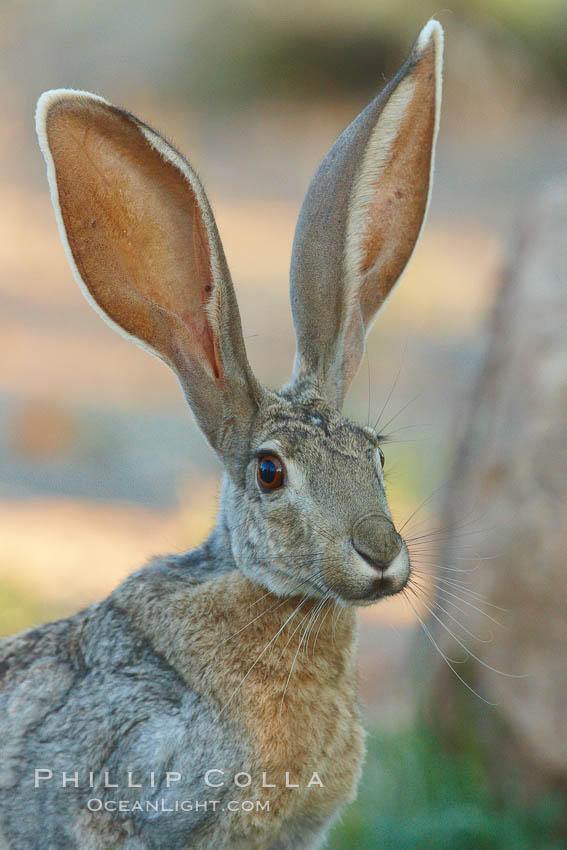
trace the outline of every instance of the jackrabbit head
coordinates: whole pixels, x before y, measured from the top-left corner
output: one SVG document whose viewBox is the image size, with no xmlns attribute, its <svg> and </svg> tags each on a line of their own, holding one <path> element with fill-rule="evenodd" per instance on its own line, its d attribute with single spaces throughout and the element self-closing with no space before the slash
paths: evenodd
<svg viewBox="0 0 567 850">
<path fill-rule="evenodd" d="M 38 103 L 37 126 L 61 236 L 72 270 L 87 300 L 114 328 L 163 360 L 175 373 L 200 427 L 225 466 L 219 527 L 239 569 L 274 593 L 333 596 L 340 603 L 368 604 L 405 586 L 410 569 L 407 547 L 392 522 L 385 495 L 379 434 L 346 420 L 339 411 L 363 355 L 366 334 L 402 274 L 420 234 L 428 204 L 441 94 L 442 29 L 436 21 L 428 22 L 401 71 L 335 142 L 314 176 L 298 219 L 291 265 L 291 300 L 297 347 L 291 380 L 280 392 L 264 388 L 253 375 L 247 359 L 235 293 L 211 209 L 201 183 L 185 158 L 155 131 L 129 113 L 92 94 L 66 90 L 46 92 Z"/>
</svg>

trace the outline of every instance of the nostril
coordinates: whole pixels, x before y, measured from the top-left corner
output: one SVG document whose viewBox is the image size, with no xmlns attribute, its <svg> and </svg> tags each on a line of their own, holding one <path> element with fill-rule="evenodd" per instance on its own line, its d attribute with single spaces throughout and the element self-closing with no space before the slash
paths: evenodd
<svg viewBox="0 0 567 850">
<path fill-rule="evenodd" d="M 359 556 L 369 564 L 373 568 L 378 572 L 383 572 L 387 569 L 391 562 L 391 560 L 387 562 L 383 561 L 379 561 L 372 558 L 367 554 L 354 545 L 353 547 Z"/>
</svg>

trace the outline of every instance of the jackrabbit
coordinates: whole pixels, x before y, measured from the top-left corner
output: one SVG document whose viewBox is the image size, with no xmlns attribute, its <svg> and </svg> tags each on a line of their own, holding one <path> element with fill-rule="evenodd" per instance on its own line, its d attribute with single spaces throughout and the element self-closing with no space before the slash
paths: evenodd
<svg viewBox="0 0 567 850">
<path fill-rule="evenodd" d="M 441 94 L 442 28 L 432 19 L 424 28 L 400 72 L 341 135 L 316 171 L 298 219 L 291 266 L 291 299 L 298 348 L 290 382 L 278 392 L 259 384 L 247 361 L 234 289 L 209 203 L 196 174 L 180 153 L 145 123 L 94 94 L 67 90 L 48 91 L 38 100 L 37 127 L 61 237 L 74 274 L 88 301 L 113 327 L 165 361 L 175 373 L 201 429 L 225 466 L 218 522 L 208 541 L 192 552 L 160 559 L 130 576 L 108 598 L 71 617 L 7 639 L 0 644 L 0 847 L 18 850 L 181 848 L 312 848 L 320 846 L 334 817 L 355 796 L 365 745 L 355 694 L 356 608 L 402 590 L 411 572 L 407 548 L 392 522 L 385 495 L 380 434 L 342 418 L 340 408 L 363 354 L 366 333 L 406 266 L 419 236 L 428 204 Z M 311 653 L 299 652 L 311 635 Z"/>
</svg>

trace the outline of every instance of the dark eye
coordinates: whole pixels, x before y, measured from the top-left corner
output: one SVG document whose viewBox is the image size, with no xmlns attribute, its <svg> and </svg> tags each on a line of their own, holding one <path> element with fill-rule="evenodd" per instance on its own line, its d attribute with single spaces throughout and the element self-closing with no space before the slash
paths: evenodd
<svg viewBox="0 0 567 850">
<path fill-rule="evenodd" d="M 385 461 L 385 457 L 383 452 L 381 448 L 378 448 L 379 455 L 382 468 L 384 467 Z"/>
<path fill-rule="evenodd" d="M 279 458 L 273 455 L 266 455 L 258 459 L 257 474 L 258 480 L 261 486 L 266 489 L 275 489 L 280 487 L 284 482 L 284 468 L 282 463 Z"/>
</svg>

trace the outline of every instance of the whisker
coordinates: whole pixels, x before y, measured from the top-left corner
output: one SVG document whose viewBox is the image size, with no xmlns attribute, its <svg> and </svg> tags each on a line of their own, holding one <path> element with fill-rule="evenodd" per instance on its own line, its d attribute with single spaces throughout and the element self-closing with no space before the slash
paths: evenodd
<svg viewBox="0 0 567 850">
<path fill-rule="evenodd" d="M 303 649 L 304 655 L 307 647 L 308 649 L 308 644 L 311 632 L 315 624 L 316 624 L 317 618 L 325 603 L 328 597 L 327 595 L 321 599 L 314 609 L 312 618 L 308 624 L 307 630 L 307 634 Z"/>
<path fill-rule="evenodd" d="M 407 592 L 412 594 L 417 603 L 423 603 L 423 599 L 417 592 L 416 588 L 414 584 L 409 582 L 405 589 Z M 469 657 L 467 653 L 465 656 L 460 658 L 455 658 L 451 656 L 447 653 L 445 653 L 446 656 L 451 663 L 456 664 L 465 664 Z"/>
<path fill-rule="evenodd" d="M 436 592 L 443 594 L 444 598 L 448 597 L 452 598 L 473 609 L 488 619 L 500 628 L 506 629 L 506 626 L 485 611 L 468 600 L 461 597 L 459 595 L 447 590 L 441 586 L 436 585 Z"/>
<path fill-rule="evenodd" d="M 435 640 L 411 601 L 408 595 L 407 599 L 424 632 L 441 657 L 453 673 L 466 688 L 478 698 L 487 704 L 496 707 L 497 703 L 492 702 L 477 692 L 459 673 L 448 658 L 441 649 Z"/>
<path fill-rule="evenodd" d="M 295 665 L 296 661 L 304 639 L 309 627 L 309 622 L 308 625 L 300 637 L 293 661 L 290 667 L 290 670 L 285 684 L 280 703 L 279 715 L 281 719 L 281 716 L 285 696 Z M 301 624 L 302 626 L 304 619 Z"/>
<path fill-rule="evenodd" d="M 489 643 L 493 641 L 494 635 L 492 631 L 489 638 L 483 638 L 473 632 L 460 621 L 450 613 L 450 611 L 437 600 L 430 600 L 434 606 L 442 612 L 448 617 L 468 635 L 475 640 L 482 643 Z M 448 603 L 465 616 L 467 612 L 454 603 Z M 419 586 L 416 582 L 416 587 L 420 587 Z"/>
<path fill-rule="evenodd" d="M 412 398 L 400 409 L 398 411 L 394 416 L 392 416 L 384 426 L 381 426 L 381 430 L 386 431 L 389 425 L 393 422 L 413 403 L 421 396 L 421 392 L 418 393 Z"/>
<path fill-rule="evenodd" d="M 269 590 L 265 593 L 258 599 L 251 603 L 250 603 L 249 607 L 253 607 L 254 606 L 264 599 L 264 598 L 272 593 L 273 592 Z"/>
<path fill-rule="evenodd" d="M 218 720 L 242 686 L 249 675 L 268 649 L 282 632 L 285 627 L 305 603 L 309 597 L 304 597 L 299 604 L 276 633 L 266 645 L 260 654 L 248 670 L 239 684 L 218 714 L 216 719 Z"/>
<path fill-rule="evenodd" d="M 446 485 L 445 481 L 444 483 L 440 485 L 425 499 L 418 506 L 409 516 L 398 530 L 400 534 L 403 530 L 408 524 L 425 505 Z M 412 538 L 408 538 L 408 542 L 412 540 Z"/>
<path fill-rule="evenodd" d="M 222 645 L 231 640 L 267 613 L 281 607 L 284 603 L 288 601 L 285 597 L 277 605 L 275 601 L 268 609 L 263 611 L 255 617 L 244 626 L 239 629 L 231 635 L 219 643 L 218 646 L 222 646 Z"/>
<path fill-rule="evenodd" d="M 288 640 L 284 646 L 281 652 L 278 660 L 281 660 L 293 638 L 297 632 L 305 622 L 309 616 L 310 616 L 311 612 L 307 612 L 293 630 Z"/>
<path fill-rule="evenodd" d="M 424 567 L 431 567 L 437 571 L 466 574 L 476 572 L 483 567 L 483 564 L 478 564 L 474 567 L 470 568 L 460 568 L 450 567 L 444 564 L 435 563 L 421 560 L 420 558 L 416 558 L 413 551 L 409 549 L 412 561 L 412 565 L 417 564 Z"/>
<path fill-rule="evenodd" d="M 402 355 L 395 379 L 390 390 L 376 421 L 374 425 L 374 430 L 376 430 L 383 414 L 394 392 L 399 380 L 403 366 L 407 344 L 407 340 L 402 351 Z"/>
<path fill-rule="evenodd" d="M 454 576 L 444 574 L 448 572 L 446 568 L 433 566 L 433 569 L 425 569 L 429 564 L 418 560 L 412 562 L 413 572 L 426 578 L 434 578 L 444 583 L 449 584 L 458 589 L 462 589 L 472 593 L 477 593 L 467 582 L 469 578 L 455 578 Z M 479 598 L 485 598 L 478 593 Z"/>
<path fill-rule="evenodd" d="M 495 526 L 485 528 L 478 527 L 469 532 L 457 535 L 456 533 L 472 525 L 476 525 L 480 522 L 486 514 L 475 515 L 472 509 L 468 512 L 469 518 L 457 523 L 452 523 L 430 531 L 424 534 L 415 536 L 407 539 L 408 543 L 424 539 L 436 538 L 441 534 L 447 535 L 451 540 L 462 536 L 480 534 L 490 530 Z M 438 487 L 436 492 L 443 487 L 447 485 L 447 481 Z M 427 519 L 423 519 L 418 525 L 422 525 Z"/>
<path fill-rule="evenodd" d="M 317 640 L 322 627 L 328 614 L 331 609 L 332 611 L 332 606 L 333 600 L 330 596 L 327 601 L 331 603 L 328 607 L 322 618 L 316 633 L 313 647 L 312 654 L 314 657 L 316 646 Z"/>
<path fill-rule="evenodd" d="M 478 656 L 460 640 L 426 602 L 422 598 L 422 602 L 432 615 L 446 632 L 475 660 L 484 667 L 489 670 L 507 678 L 527 678 L 527 674 L 513 674 L 502 671 L 490 665 Z"/>
<path fill-rule="evenodd" d="M 343 605 L 337 605 L 338 614 L 334 620 L 333 627 L 333 643 L 337 644 L 336 643 L 336 629 L 338 625 L 339 621 L 347 607 Z"/>
<path fill-rule="evenodd" d="M 462 591 L 481 602 L 490 606 L 497 607 L 501 610 L 505 610 L 490 602 L 488 598 L 475 590 L 469 586 L 464 582 L 445 575 L 435 575 L 431 576 L 438 582 L 458 591 Z M 415 571 L 423 576 L 431 575 L 418 569 Z"/>
<path fill-rule="evenodd" d="M 497 605 L 475 591 L 446 577 L 434 576 L 422 573 L 418 570 L 414 570 L 415 573 L 419 575 L 426 576 L 439 587 L 440 586 L 446 585 L 453 591 L 458 591 L 468 594 L 472 599 L 490 607 L 496 609 L 505 613 L 509 613 L 509 610 Z"/>
<path fill-rule="evenodd" d="M 366 423 L 368 427 L 370 423 L 371 398 L 371 382 L 370 365 L 370 361 L 368 349 L 366 349 L 366 357 L 368 380 L 368 400 L 367 421 Z"/>
</svg>

